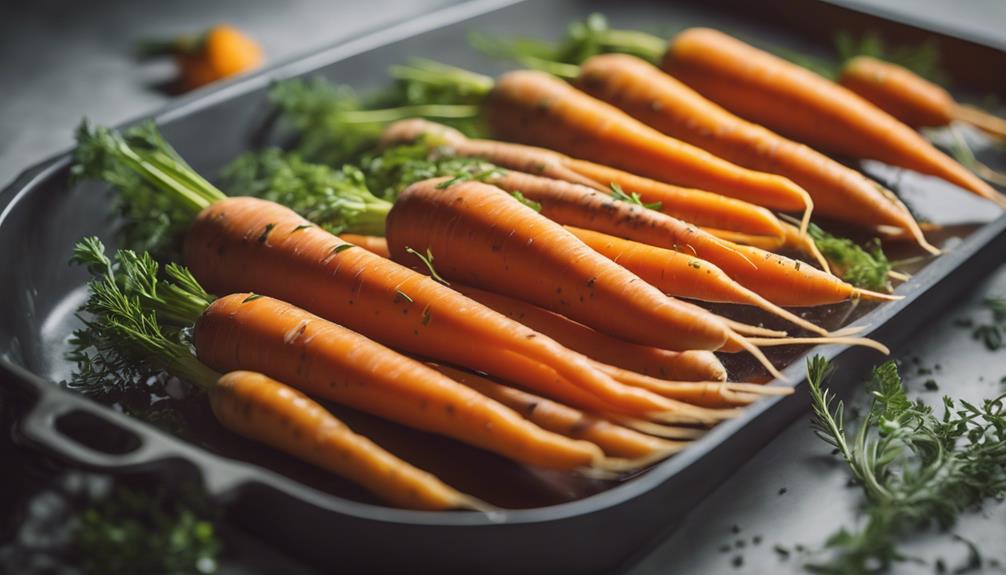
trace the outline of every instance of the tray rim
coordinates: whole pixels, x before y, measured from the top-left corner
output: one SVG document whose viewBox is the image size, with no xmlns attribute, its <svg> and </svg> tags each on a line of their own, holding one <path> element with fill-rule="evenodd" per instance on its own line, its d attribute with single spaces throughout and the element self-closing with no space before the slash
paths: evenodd
<svg viewBox="0 0 1006 575">
<path fill-rule="evenodd" d="M 769 398 L 746 408 L 741 416 L 718 425 L 683 452 L 654 466 L 642 475 L 594 495 L 574 501 L 529 509 L 502 510 L 485 513 L 412 511 L 346 499 L 306 485 L 270 469 L 217 454 L 62 387 L 0 355 L 0 371 L 14 383 L 26 384 L 36 399 L 35 409 L 49 401 L 76 408 L 84 403 L 139 437 L 145 443 L 154 442 L 160 445 L 160 457 L 143 462 L 143 467 L 155 467 L 170 459 L 182 459 L 195 467 L 213 497 L 226 500 L 252 484 L 267 486 L 319 508 L 374 522 L 447 527 L 474 527 L 500 525 L 520 525 L 560 521 L 617 506 L 662 485 L 781 402 L 795 400 L 799 395 Z M 372 28 L 315 50 L 305 51 L 280 60 L 260 70 L 182 96 L 155 110 L 115 125 L 118 129 L 151 119 L 161 126 L 267 86 L 276 81 L 309 74 L 323 67 L 379 47 L 481 16 L 529 0 L 469 0 L 443 7 L 414 18 Z M 977 229 L 952 250 L 934 261 L 895 291 L 905 299 L 884 304 L 849 325 L 866 327 L 861 335 L 867 336 L 882 328 L 919 296 L 950 275 L 941 271 L 959 267 L 999 236 L 1006 236 L 1006 213 Z M 71 160 L 72 146 L 23 170 L 0 193 L 0 228 L 23 197 L 35 191 L 39 183 L 66 169 Z M 890 11 L 841 0 L 815 0 L 822 3 L 884 19 L 1006 52 L 1006 43 L 993 43 L 986 38 L 963 37 L 943 26 L 934 26 L 911 17 L 893 18 Z M 812 353 L 833 360 L 850 349 L 847 345 L 814 346 L 783 370 L 789 382 L 774 381 L 770 385 L 788 385 L 798 391 L 805 386 L 805 359 Z M 30 410 L 21 422 L 33 416 Z M 218 473 L 211 466 L 226 470 Z"/>
</svg>

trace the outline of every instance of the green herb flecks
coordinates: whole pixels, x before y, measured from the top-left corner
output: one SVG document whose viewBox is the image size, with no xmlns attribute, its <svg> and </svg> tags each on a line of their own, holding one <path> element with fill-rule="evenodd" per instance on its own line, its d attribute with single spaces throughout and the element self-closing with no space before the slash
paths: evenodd
<svg viewBox="0 0 1006 575">
<path fill-rule="evenodd" d="M 884 253 L 878 242 L 874 242 L 865 249 L 849 239 L 835 236 L 827 232 L 811 222 L 807 232 L 822 254 L 828 259 L 842 279 L 856 286 L 871 290 L 880 291 L 889 289 L 889 274 L 893 266 Z"/>
<path fill-rule="evenodd" d="M 450 283 L 438 274 L 433 264 L 434 260 L 434 257 L 430 249 L 427 249 L 425 255 L 410 247 L 406 246 L 405 251 L 410 254 L 416 256 L 424 265 L 433 279 L 446 286 L 450 286 Z"/>
<path fill-rule="evenodd" d="M 617 183 L 612 182 L 608 185 L 612 191 L 612 197 L 617 200 L 653 210 L 658 211 L 662 208 L 662 202 L 643 203 L 640 196 L 637 192 L 633 192 L 627 195 Z"/>
<path fill-rule="evenodd" d="M 272 148 L 257 152 L 249 152 L 237 158 L 223 172 L 224 187 L 233 194 L 259 197 L 289 207 L 308 220 L 333 233 L 349 232 L 368 235 L 384 235 L 386 217 L 391 208 L 391 203 L 372 194 L 368 189 L 363 172 L 350 165 L 337 170 L 324 165 L 306 162 L 297 154 Z"/>
<path fill-rule="evenodd" d="M 871 387 L 872 401 L 868 412 L 852 437 L 846 432 L 843 402 L 835 403 L 831 394 L 823 385 L 829 371 L 827 361 L 817 356 L 808 361 L 808 380 L 817 434 L 837 451 L 849 467 L 851 474 L 866 496 L 865 524 L 857 530 L 841 529 L 827 540 L 826 546 L 833 553 L 828 561 L 811 565 L 811 570 L 820 573 L 882 573 L 906 558 L 898 549 L 898 542 L 912 529 L 934 524 L 947 529 L 963 510 L 990 497 L 1001 497 L 1006 491 L 1006 466 L 1001 465 L 1006 453 L 1006 394 L 986 401 L 980 405 L 944 398 L 943 414 L 937 417 L 929 406 L 908 400 L 895 363 L 887 362 L 874 371 Z"/>
<path fill-rule="evenodd" d="M 208 574 L 217 572 L 221 544 L 214 519 L 200 509 L 203 505 L 191 505 L 162 491 L 147 493 L 119 487 L 80 513 L 79 522 L 72 534 L 71 548 L 84 572 L 111 575 L 131 575 L 139 573 L 189 573 Z"/>
</svg>

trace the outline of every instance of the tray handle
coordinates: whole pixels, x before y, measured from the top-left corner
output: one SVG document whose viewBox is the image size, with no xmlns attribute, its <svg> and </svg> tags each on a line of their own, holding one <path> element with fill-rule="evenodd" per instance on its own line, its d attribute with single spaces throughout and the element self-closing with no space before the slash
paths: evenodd
<svg viewBox="0 0 1006 575">
<path fill-rule="evenodd" d="M 52 391 L 43 391 L 30 411 L 21 419 L 20 432 L 27 441 L 49 453 L 72 464 L 89 470 L 110 473 L 119 473 L 151 469 L 169 459 L 187 460 L 195 465 L 201 475 L 204 487 L 212 497 L 229 498 L 238 487 L 249 479 L 243 467 L 229 462 L 213 461 L 204 453 L 164 438 L 132 420 L 127 416 L 98 405 L 86 399 Z M 92 417 L 109 431 L 129 435 L 133 444 L 123 451 L 110 451 L 87 444 L 60 428 L 59 420 L 76 413 L 81 413 Z"/>
</svg>

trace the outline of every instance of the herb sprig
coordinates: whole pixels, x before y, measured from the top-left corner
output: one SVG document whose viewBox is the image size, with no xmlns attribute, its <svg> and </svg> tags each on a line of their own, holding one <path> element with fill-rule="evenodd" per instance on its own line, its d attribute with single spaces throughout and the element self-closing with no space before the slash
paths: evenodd
<svg viewBox="0 0 1006 575">
<path fill-rule="evenodd" d="M 847 464 L 854 479 L 863 489 L 866 500 L 864 525 L 857 530 L 841 529 L 829 538 L 825 546 L 834 553 L 829 561 L 810 565 L 813 572 L 830 574 L 887 572 L 895 563 L 908 559 L 898 549 L 898 542 L 909 530 L 933 524 L 945 529 L 952 525 L 961 511 L 990 497 L 1002 497 L 1006 492 L 1006 422 L 1006 394 L 977 405 L 944 397 L 942 416 L 937 416 L 929 406 L 908 399 L 895 363 L 887 362 L 874 371 L 871 386 L 872 401 L 867 414 L 854 435 L 850 436 L 846 430 L 843 402 L 837 402 L 824 386 L 829 370 L 827 361 L 816 355 L 808 363 L 808 384 L 815 416 L 814 425 L 816 433 L 836 450 Z"/>
</svg>

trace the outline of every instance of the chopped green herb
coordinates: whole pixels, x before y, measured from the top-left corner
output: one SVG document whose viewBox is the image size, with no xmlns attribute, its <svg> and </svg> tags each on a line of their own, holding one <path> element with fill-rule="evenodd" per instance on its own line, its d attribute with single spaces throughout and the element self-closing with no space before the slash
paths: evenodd
<svg viewBox="0 0 1006 575">
<path fill-rule="evenodd" d="M 517 201 L 526 206 L 530 208 L 536 212 L 541 212 L 542 208 L 540 203 L 529 199 L 524 196 L 520 191 L 514 191 L 510 193 Z"/>
<path fill-rule="evenodd" d="M 406 252 L 415 256 L 424 264 L 433 279 L 449 287 L 450 283 L 440 276 L 435 269 L 433 265 L 434 257 L 429 248 L 427 250 L 425 255 L 406 245 L 405 250 Z"/>
<path fill-rule="evenodd" d="M 662 202 L 643 203 L 640 196 L 637 192 L 633 192 L 630 194 L 626 194 L 618 184 L 612 181 L 609 186 L 612 191 L 612 197 L 617 200 L 636 205 L 649 209 L 659 211 L 662 206 Z"/>
<path fill-rule="evenodd" d="M 835 448 L 848 465 L 853 478 L 864 491 L 867 499 L 865 524 L 856 531 L 841 529 L 829 538 L 826 544 L 835 554 L 829 562 L 810 566 L 818 573 L 883 573 L 905 558 L 898 550 L 897 543 L 909 530 L 933 524 L 945 529 L 951 526 L 959 513 L 989 497 L 1001 496 L 1006 488 L 1006 466 L 1001 465 L 1006 453 L 1006 393 L 977 405 L 944 397 L 943 416 L 936 416 L 931 407 L 907 399 L 895 362 L 888 362 L 875 369 L 871 386 L 872 403 L 856 434 L 850 438 L 845 428 L 843 403 L 839 401 L 834 409 L 832 394 L 822 386 L 829 370 L 827 361 L 817 356 L 808 361 L 808 381 L 818 436 Z"/>
</svg>

